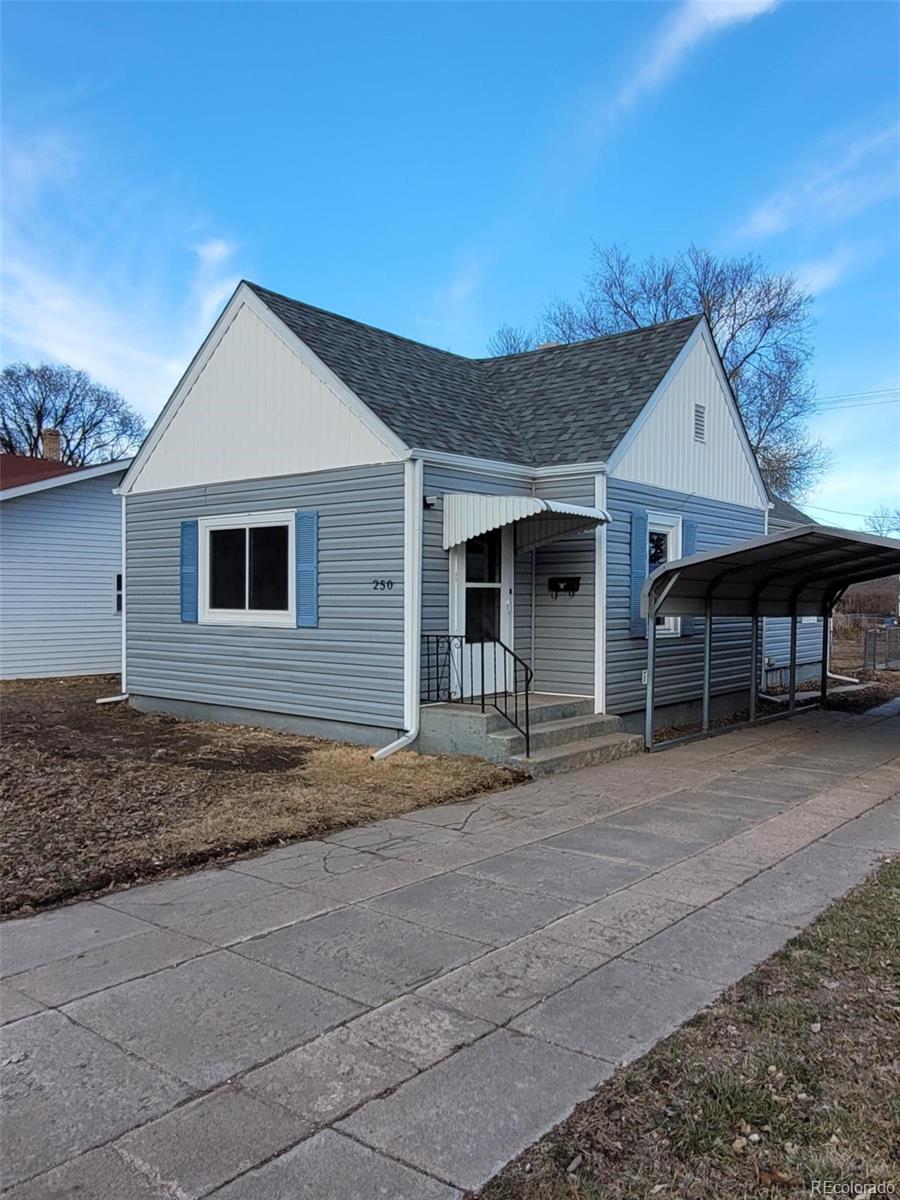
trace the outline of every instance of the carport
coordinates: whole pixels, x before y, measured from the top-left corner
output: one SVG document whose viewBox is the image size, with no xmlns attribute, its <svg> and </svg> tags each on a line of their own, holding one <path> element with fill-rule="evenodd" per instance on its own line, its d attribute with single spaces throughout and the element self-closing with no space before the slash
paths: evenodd
<svg viewBox="0 0 900 1200">
<path fill-rule="evenodd" d="M 643 588 L 641 613 L 647 618 L 647 685 L 645 719 L 645 745 L 652 751 L 653 745 L 655 668 L 657 620 L 667 617 L 690 616 L 705 617 L 701 732 L 665 742 L 664 747 L 710 734 L 710 704 L 715 618 L 749 618 L 751 627 L 749 724 L 793 714 L 796 706 L 797 624 L 801 616 L 823 617 L 821 682 L 819 704 L 827 698 L 830 619 L 835 604 L 850 585 L 900 573 L 900 540 L 831 527 L 808 525 L 666 563 L 649 576 Z M 791 621 L 789 698 L 786 712 L 759 718 L 757 714 L 760 671 L 760 617 L 789 617 Z"/>
</svg>

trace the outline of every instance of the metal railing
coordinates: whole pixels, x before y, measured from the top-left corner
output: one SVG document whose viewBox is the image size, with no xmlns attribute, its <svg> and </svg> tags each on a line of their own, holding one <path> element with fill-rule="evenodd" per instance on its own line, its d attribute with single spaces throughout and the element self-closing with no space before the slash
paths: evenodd
<svg viewBox="0 0 900 1200">
<path fill-rule="evenodd" d="M 437 634 L 423 636 L 422 683 L 422 701 L 426 703 L 455 703 L 480 705 L 481 711 L 493 708 L 525 738 L 525 756 L 530 756 L 530 708 L 529 695 L 533 674 L 532 668 L 501 641 L 469 641 L 462 635 Z"/>
</svg>

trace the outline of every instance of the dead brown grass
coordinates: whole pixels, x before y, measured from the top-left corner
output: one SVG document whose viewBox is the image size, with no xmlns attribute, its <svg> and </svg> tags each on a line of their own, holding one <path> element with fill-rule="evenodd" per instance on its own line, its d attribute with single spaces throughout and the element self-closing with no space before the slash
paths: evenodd
<svg viewBox="0 0 900 1200">
<path fill-rule="evenodd" d="M 900 861 L 895 861 L 827 912 L 816 923 L 712 1006 L 637 1062 L 623 1068 L 563 1124 L 512 1164 L 480 1194 L 483 1200 L 648 1200 L 655 1197 L 706 1200 L 810 1196 L 814 1180 L 828 1180 L 837 1188 L 830 1195 L 883 1194 L 849 1189 L 900 1181 L 900 1089 L 896 1086 L 900 1053 Z"/>
<path fill-rule="evenodd" d="M 97 706 L 97 697 L 116 693 L 117 679 L 85 678 L 4 683 L 0 697 L 0 785 L 2 789 L 0 851 L 3 914 L 55 903 L 246 852 L 510 785 L 521 777 L 515 772 L 477 759 L 400 753 L 374 764 L 366 748 L 270 731 L 140 714 L 124 704 Z"/>
</svg>

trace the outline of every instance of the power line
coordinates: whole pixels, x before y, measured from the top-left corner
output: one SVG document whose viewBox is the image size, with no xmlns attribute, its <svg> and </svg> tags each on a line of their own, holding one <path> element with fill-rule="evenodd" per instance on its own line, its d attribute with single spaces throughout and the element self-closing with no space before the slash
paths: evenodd
<svg viewBox="0 0 900 1200">
<path fill-rule="evenodd" d="M 856 512 L 849 512 L 845 510 L 836 510 L 810 503 L 806 503 L 804 507 L 813 509 L 838 515 L 843 515 L 856 517 L 862 519 L 868 519 L 876 515 L 869 513 L 865 514 Z"/>
<path fill-rule="evenodd" d="M 816 405 L 810 410 L 813 412 L 825 413 L 838 410 L 855 408 L 859 408 L 900 403 L 900 394 L 897 397 L 889 399 L 851 402 L 843 404 Z"/>
<path fill-rule="evenodd" d="M 900 393 L 900 387 L 891 387 L 887 388 L 868 391 L 855 392 L 819 397 L 820 401 L 825 402 L 833 400 L 843 400 L 859 398 L 875 397 Z"/>
</svg>

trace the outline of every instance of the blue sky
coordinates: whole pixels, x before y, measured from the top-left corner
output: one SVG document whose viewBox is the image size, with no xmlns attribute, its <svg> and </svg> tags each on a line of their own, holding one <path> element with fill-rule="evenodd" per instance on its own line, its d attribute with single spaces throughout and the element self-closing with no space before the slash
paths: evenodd
<svg viewBox="0 0 900 1200">
<path fill-rule="evenodd" d="M 900 383 L 900 222 L 898 45 L 900 8 L 888 2 L 674 3 L 238 3 L 6 3 L 3 8 L 3 359 L 66 359 L 122 391 L 149 418 L 156 414 L 238 278 L 247 277 L 308 301 L 462 353 L 480 354 L 499 323 L 530 324 L 546 300 L 577 293 L 593 240 L 624 242 L 635 255 L 676 250 L 693 240 L 724 253 L 758 251 L 772 267 L 796 270 L 816 296 L 816 380 L 821 397 L 878 393 L 817 416 L 813 426 L 834 451 L 834 469 L 812 496 L 816 516 L 849 524 L 879 504 L 900 504 L 900 403 L 881 403 Z"/>
</svg>

